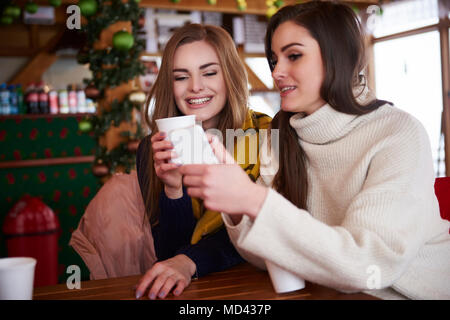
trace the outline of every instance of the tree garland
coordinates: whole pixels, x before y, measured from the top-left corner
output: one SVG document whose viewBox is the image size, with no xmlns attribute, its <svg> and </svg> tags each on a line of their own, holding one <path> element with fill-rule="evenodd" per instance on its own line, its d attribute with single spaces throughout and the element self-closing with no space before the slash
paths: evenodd
<svg viewBox="0 0 450 320">
<path fill-rule="evenodd" d="M 79 5 L 82 13 L 88 21 L 82 28 L 87 37 L 87 44 L 77 55 L 78 62 L 82 64 L 88 64 L 93 75 L 93 79 L 83 79 L 89 89 L 97 92 L 94 98 L 98 100 L 104 98 L 106 89 L 118 86 L 144 74 L 144 66 L 139 60 L 140 55 L 144 48 L 145 42 L 138 38 L 139 18 L 143 13 L 143 9 L 139 8 L 137 0 L 80 0 Z M 135 134 L 129 131 L 124 131 L 119 134 L 128 138 L 128 142 L 119 144 L 116 148 L 108 151 L 106 147 L 99 146 L 96 152 L 96 157 L 93 172 L 99 177 L 114 173 L 118 167 L 124 168 L 127 173 L 135 166 L 135 160 L 136 142 L 143 137 L 142 126 L 138 122 Z M 100 114 L 94 115 L 89 118 L 95 139 L 99 142 L 100 139 L 112 125 L 117 127 L 123 122 L 131 122 L 133 118 L 132 114 L 134 109 L 140 110 L 142 103 L 131 102 L 128 95 L 123 101 L 114 100 L 108 110 L 102 110 Z M 103 50 L 94 49 L 94 43 L 99 40 L 102 30 L 119 21 L 131 21 L 133 42 L 131 48 L 124 50 L 117 47 L 109 47 Z"/>
<path fill-rule="evenodd" d="M 140 54 L 144 48 L 144 44 L 142 40 L 138 40 L 130 51 L 121 51 L 114 48 L 104 49 L 106 50 L 85 49 L 80 52 L 77 57 L 78 62 L 82 64 L 89 63 L 90 69 L 94 75 L 93 79 L 85 79 L 85 83 L 89 85 L 93 84 L 101 93 L 101 97 L 103 97 L 103 92 L 106 87 L 115 87 L 122 83 L 127 82 L 139 75 L 144 74 L 144 67 L 139 60 Z"/>
</svg>

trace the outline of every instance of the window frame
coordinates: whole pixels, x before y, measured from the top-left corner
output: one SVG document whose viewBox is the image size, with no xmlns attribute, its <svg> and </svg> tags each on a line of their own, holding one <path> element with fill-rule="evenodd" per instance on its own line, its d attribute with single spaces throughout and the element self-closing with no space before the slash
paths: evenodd
<svg viewBox="0 0 450 320">
<path fill-rule="evenodd" d="M 374 37 L 373 35 L 369 35 L 367 40 L 368 48 L 368 81 L 370 86 L 376 91 L 375 80 L 374 49 L 375 43 L 401 38 L 433 31 L 438 31 L 440 39 L 440 51 L 442 83 L 442 100 L 443 104 L 442 123 L 442 128 L 444 136 L 445 160 L 445 172 L 446 176 L 450 176 L 450 65 L 449 30 L 450 26 L 449 13 L 449 8 L 446 7 L 445 1 L 438 1 L 439 9 L 439 19 L 438 23 L 431 25 L 379 37 Z"/>
</svg>

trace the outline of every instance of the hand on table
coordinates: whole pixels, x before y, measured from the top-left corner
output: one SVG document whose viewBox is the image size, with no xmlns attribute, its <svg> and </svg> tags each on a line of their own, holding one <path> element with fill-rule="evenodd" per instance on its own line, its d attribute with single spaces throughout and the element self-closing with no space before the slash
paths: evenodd
<svg viewBox="0 0 450 320">
<path fill-rule="evenodd" d="M 173 146 L 171 142 L 163 139 L 166 137 L 165 133 L 159 132 L 151 137 L 151 140 L 153 152 L 154 166 L 156 174 L 161 180 L 163 182 L 166 195 L 172 199 L 180 198 L 183 196 L 182 183 L 182 177 L 178 170 L 179 166 L 178 164 L 168 162 L 176 156 L 173 150 Z"/>
<path fill-rule="evenodd" d="M 157 263 L 150 269 L 146 273 L 140 280 L 136 289 L 136 298 L 138 299 L 143 296 L 148 287 L 151 285 L 148 295 L 150 299 L 154 299 L 158 297 L 162 299 L 166 297 L 169 292 L 173 289 L 173 293 L 177 296 L 181 294 L 186 287 L 190 284 L 192 275 L 195 273 L 196 267 L 195 263 L 185 255 L 180 254 L 174 257 Z"/>
</svg>

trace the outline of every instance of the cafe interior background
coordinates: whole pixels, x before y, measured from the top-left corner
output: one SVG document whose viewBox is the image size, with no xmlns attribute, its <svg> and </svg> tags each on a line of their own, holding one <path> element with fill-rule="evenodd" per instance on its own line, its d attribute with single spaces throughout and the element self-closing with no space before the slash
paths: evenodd
<svg viewBox="0 0 450 320">
<path fill-rule="evenodd" d="M 148 133 L 140 113 L 146 95 L 157 75 L 165 43 L 176 28 L 190 22 L 214 24 L 224 27 L 232 36 L 249 75 L 250 107 L 273 117 L 279 108 L 279 95 L 273 83 L 265 57 L 263 41 L 268 18 L 280 7 L 302 1 L 293 0 L 7 0 L 0 3 L 0 223 L 0 257 L 14 256 L 23 249 L 39 255 L 35 285 L 47 285 L 65 282 L 70 273 L 68 266 L 80 266 L 82 280 L 89 280 L 89 272 L 80 257 L 68 244 L 71 234 L 76 228 L 87 206 L 102 185 L 115 173 L 133 171 L 136 151 L 140 139 Z M 369 62 L 366 74 L 369 84 L 379 98 L 394 102 L 396 106 L 412 114 L 423 123 L 429 134 L 437 177 L 450 175 L 449 2 L 444 0 L 404 0 L 392 1 L 362 0 L 346 1 L 357 13 L 366 30 Z M 37 221 L 21 227 L 16 223 L 19 216 L 30 211 L 42 214 L 44 204 L 53 211 L 58 223 L 49 226 Z"/>
</svg>

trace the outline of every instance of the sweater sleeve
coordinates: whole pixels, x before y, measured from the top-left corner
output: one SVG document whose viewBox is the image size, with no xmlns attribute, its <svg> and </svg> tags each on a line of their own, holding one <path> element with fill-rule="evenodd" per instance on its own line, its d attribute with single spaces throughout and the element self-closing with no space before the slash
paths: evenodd
<svg viewBox="0 0 450 320">
<path fill-rule="evenodd" d="M 361 291 L 374 288 L 379 289 L 391 286 L 400 278 L 425 242 L 427 231 L 437 226 L 438 220 L 431 216 L 436 212 L 437 201 L 433 191 L 434 175 L 428 138 L 423 128 L 417 124 L 395 137 L 384 141 L 372 157 L 365 182 L 361 190 L 350 202 L 343 220 L 336 225 L 326 224 L 306 211 L 298 208 L 271 188 L 255 221 L 242 220 L 236 228 L 240 230 L 233 236 L 239 248 L 255 255 L 283 266 L 307 280 L 347 292 Z M 376 282 L 371 284 L 374 269 L 379 276 Z"/>
<path fill-rule="evenodd" d="M 239 253 L 245 260 L 261 269 L 266 270 L 265 260 L 260 257 L 246 250 L 238 245 L 241 237 L 247 234 L 253 223 L 253 222 L 248 216 L 244 215 L 241 221 L 235 226 L 228 214 L 222 213 L 222 218 L 231 242 Z"/>
<path fill-rule="evenodd" d="M 191 199 L 183 187 L 183 197 L 179 199 L 170 199 L 165 195 L 164 191 L 160 193 L 159 206 L 161 212 L 158 225 L 152 229 L 154 240 L 156 254 L 159 260 L 164 260 L 173 257 L 177 249 L 190 243 L 190 237 L 196 224 L 196 220 L 192 213 L 192 206 Z M 148 166 L 147 168 L 151 145 L 150 135 L 143 139 L 139 145 L 136 156 L 136 164 L 138 179 L 142 195 L 144 200 L 148 192 L 149 184 Z"/>
<path fill-rule="evenodd" d="M 179 248 L 184 247 L 190 244 L 191 236 L 196 224 L 196 220 L 193 214 L 191 198 L 187 194 L 185 188 L 183 188 L 183 197 L 178 199 L 171 199 L 167 197 L 163 191 L 160 196 L 160 206 L 161 214 L 159 220 L 158 235 L 155 244 L 155 249 L 159 260 L 165 260 L 174 256 Z"/>
<path fill-rule="evenodd" d="M 136 155 L 136 168 L 140 190 L 144 200 L 146 198 L 149 186 L 149 176 L 147 173 L 147 168 L 150 149 L 151 145 L 150 144 L 150 134 L 149 136 L 144 137 L 139 144 L 138 149 Z"/>
</svg>

